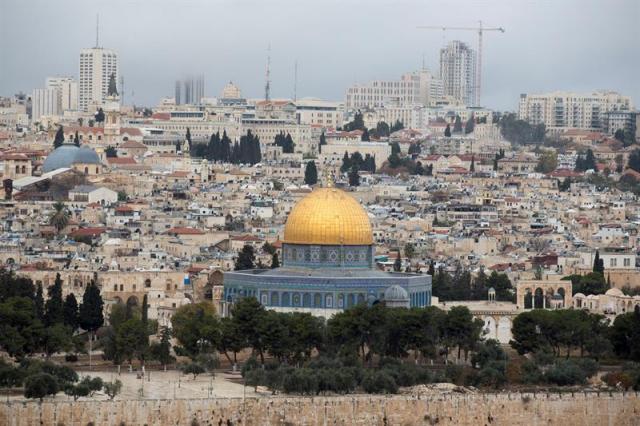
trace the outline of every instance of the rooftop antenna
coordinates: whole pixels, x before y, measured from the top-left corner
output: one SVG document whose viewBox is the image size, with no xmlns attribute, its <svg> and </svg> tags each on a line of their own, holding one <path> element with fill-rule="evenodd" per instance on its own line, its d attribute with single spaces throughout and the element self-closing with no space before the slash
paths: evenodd
<svg viewBox="0 0 640 426">
<path fill-rule="evenodd" d="M 298 63 L 296 59 L 294 66 L 294 92 L 293 94 L 294 102 L 297 101 L 297 79 L 298 67 Z"/>
<path fill-rule="evenodd" d="M 424 71 L 426 69 L 425 62 L 425 53 L 423 53 L 422 56 L 422 70 Z"/>
<path fill-rule="evenodd" d="M 265 101 L 269 101 L 270 99 L 270 55 L 271 51 L 270 44 L 269 42 L 268 48 L 268 52 L 266 69 L 265 86 Z"/>
<path fill-rule="evenodd" d="M 124 105 L 125 89 L 125 82 L 124 77 L 122 74 L 120 77 L 120 93 L 123 95 L 120 97 L 120 101 L 121 105 Z"/>
<path fill-rule="evenodd" d="M 96 14 L 96 40 L 95 47 L 98 48 L 99 46 L 99 14 Z"/>
</svg>

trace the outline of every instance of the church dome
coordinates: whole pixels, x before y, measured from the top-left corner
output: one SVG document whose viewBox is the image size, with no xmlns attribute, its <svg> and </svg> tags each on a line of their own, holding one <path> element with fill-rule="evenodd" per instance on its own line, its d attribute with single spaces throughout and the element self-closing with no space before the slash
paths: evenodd
<svg viewBox="0 0 640 426">
<path fill-rule="evenodd" d="M 617 297 L 621 297 L 625 295 L 624 294 L 620 289 L 614 287 L 610 289 L 605 292 L 605 295 Z"/>
<path fill-rule="evenodd" d="M 43 164 L 42 169 L 44 173 L 50 172 L 57 169 L 64 168 L 71 168 L 73 164 L 81 163 L 86 164 L 100 164 L 100 159 L 96 152 L 91 148 L 87 146 L 78 147 L 73 144 L 63 144 L 48 155 Z"/>
<path fill-rule="evenodd" d="M 284 242 L 290 244 L 321 245 L 373 245 L 372 228 L 367 213 L 355 199 L 343 191 L 336 188 L 318 188 L 298 202 L 291 211 L 287 220 L 284 231 Z"/>
</svg>

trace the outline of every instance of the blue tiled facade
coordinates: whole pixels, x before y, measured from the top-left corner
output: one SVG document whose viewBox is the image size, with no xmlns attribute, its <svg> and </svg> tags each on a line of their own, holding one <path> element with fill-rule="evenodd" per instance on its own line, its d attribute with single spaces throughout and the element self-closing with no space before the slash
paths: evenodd
<svg viewBox="0 0 640 426">
<path fill-rule="evenodd" d="M 281 307 L 287 307 L 345 309 L 360 303 L 371 303 L 382 300 L 386 288 L 397 284 L 404 288 L 409 294 L 411 307 L 425 307 L 431 305 L 431 277 L 427 275 L 393 274 L 389 273 L 387 277 L 328 277 L 316 276 L 302 276 L 277 275 L 277 269 L 273 274 L 265 275 L 266 272 L 274 272 L 269 270 L 232 271 L 224 275 L 224 293 L 225 301 L 233 303 L 238 298 L 250 296 L 255 297 L 266 307 L 276 308 Z"/>
</svg>

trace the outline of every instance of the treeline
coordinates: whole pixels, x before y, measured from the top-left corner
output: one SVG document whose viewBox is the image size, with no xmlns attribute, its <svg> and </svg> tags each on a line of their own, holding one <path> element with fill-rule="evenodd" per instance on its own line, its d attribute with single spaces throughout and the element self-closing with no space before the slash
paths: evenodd
<svg viewBox="0 0 640 426">
<path fill-rule="evenodd" d="M 281 132 L 275 136 L 274 141 L 274 145 L 281 147 L 284 153 L 293 153 L 294 151 L 295 145 L 291 136 L 288 132 L 285 136 L 284 132 Z"/>
<path fill-rule="evenodd" d="M 103 323 L 103 302 L 98 288 L 93 281 L 86 288 L 80 305 L 71 293 L 63 300 L 62 293 L 62 281 L 58 273 L 54 283 L 47 288 L 47 299 L 45 303 L 42 285 L 35 286 L 29 278 L 16 277 L 13 273 L 0 269 L 0 349 L 4 350 L 12 357 L 18 359 L 38 353 L 43 353 L 48 357 L 58 352 L 82 351 L 87 338 L 81 335 L 75 335 L 76 331 L 81 330 L 87 331 L 91 336 Z"/>
<path fill-rule="evenodd" d="M 212 134 L 208 143 L 194 144 L 191 149 L 191 156 L 200 158 L 204 158 L 210 161 L 238 164 L 255 164 L 260 162 L 262 158 L 259 137 L 254 135 L 249 129 L 246 135 L 241 136 L 240 141 L 232 143 L 225 130 L 221 137 L 219 132 Z"/>
<path fill-rule="evenodd" d="M 488 276 L 482 268 L 474 279 L 470 272 L 459 268 L 452 274 L 448 273 L 442 267 L 435 271 L 431 266 L 429 273 L 433 275 L 432 282 L 432 295 L 438 297 L 440 301 L 463 300 L 487 300 L 489 289 L 494 288 L 497 301 L 515 301 L 515 293 L 511 282 L 506 274 L 500 273 L 493 271 Z"/>
<path fill-rule="evenodd" d="M 375 128 L 368 129 L 365 125 L 362 113 L 359 111 L 356 112 L 352 121 L 344 125 L 342 130 L 347 131 L 360 130 L 364 131 L 361 137 L 361 141 L 369 141 L 370 138 L 379 139 L 383 137 L 389 137 L 391 133 L 404 129 L 404 125 L 401 120 L 396 120 L 396 122 L 390 125 L 384 121 L 379 121 Z"/>
<path fill-rule="evenodd" d="M 420 175 L 431 176 L 433 172 L 433 166 L 431 165 L 423 166 L 421 162 L 413 160 L 413 156 L 418 154 L 421 152 L 421 148 L 420 144 L 411 144 L 408 150 L 409 156 L 401 156 L 401 150 L 398 142 L 391 143 L 391 153 L 384 165 L 383 168 L 395 171 L 396 170 L 401 170 L 405 171 L 411 175 Z"/>
<path fill-rule="evenodd" d="M 515 113 L 506 113 L 500 117 L 498 123 L 502 136 L 507 140 L 513 143 L 525 145 L 528 144 L 538 144 L 543 143 L 545 139 L 546 129 L 545 125 L 542 123 L 535 125 L 531 125 L 526 121 L 518 119 Z"/>
<path fill-rule="evenodd" d="M 367 171 L 374 174 L 376 170 L 375 157 L 369 154 L 365 154 L 364 159 L 359 151 L 354 152 L 350 157 L 346 150 L 342 160 L 341 172 L 345 173 L 353 169 Z"/>
</svg>

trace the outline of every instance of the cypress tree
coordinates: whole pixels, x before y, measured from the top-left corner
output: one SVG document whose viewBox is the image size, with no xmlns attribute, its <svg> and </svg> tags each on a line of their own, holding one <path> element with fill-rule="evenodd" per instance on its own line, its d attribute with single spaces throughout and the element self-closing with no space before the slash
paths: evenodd
<svg viewBox="0 0 640 426">
<path fill-rule="evenodd" d="M 322 150 L 322 146 L 327 144 L 326 140 L 325 133 L 323 130 L 320 136 L 319 145 L 319 150 L 320 154 Z"/>
<path fill-rule="evenodd" d="M 304 180 L 307 185 L 314 185 L 316 184 L 318 179 L 317 170 L 315 163 L 313 160 L 312 160 L 307 163 L 305 170 L 305 176 Z"/>
<path fill-rule="evenodd" d="M 354 186 L 356 187 L 360 185 L 360 180 L 359 171 L 356 165 L 353 165 L 348 175 L 349 184 L 350 186 Z"/>
<path fill-rule="evenodd" d="M 470 165 L 470 170 L 471 172 L 475 172 L 475 158 L 472 154 L 471 164 Z"/>
<path fill-rule="evenodd" d="M 101 327 L 104 323 L 103 310 L 103 300 L 100 294 L 100 291 L 93 280 L 86 288 L 83 296 L 83 300 L 79 310 L 79 325 L 85 330 L 89 331 L 90 335 L 89 342 L 89 365 L 91 368 L 91 362 L 92 342 L 94 337 L 95 331 Z"/>
<path fill-rule="evenodd" d="M 459 115 L 456 115 L 455 119 L 453 132 L 455 133 L 459 133 L 462 132 L 462 124 L 461 119 Z"/>
<path fill-rule="evenodd" d="M 80 144 L 80 143 L 78 131 L 75 132 L 74 141 L 74 145 L 78 146 L 79 148 Z"/>
<path fill-rule="evenodd" d="M 395 272 L 400 272 L 401 270 L 402 261 L 401 260 L 400 249 L 399 251 L 398 249 L 396 258 L 394 262 L 393 268 Z"/>
<path fill-rule="evenodd" d="M 346 150 L 342 161 L 341 169 L 340 169 L 343 173 L 351 169 L 351 160 Z"/>
<path fill-rule="evenodd" d="M 59 147 L 63 144 L 65 140 L 64 137 L 64 133 L 63 126 L 59 126 L 56 132 L 53 145 L 54 145 L 54 149 Z"/>
<path fill-rule="evenodd" d="M 73 293 L 69 293 L 65 299 L 63 310 L 64 320 L 64 324 L 70 327 L 74 332 L 78 327 L 78 306 L 77 301 Z"/>
<path fill-rule="evenodd" d="M 54 284 L 47 289 L 48 294 L 48 298 L 45 304 L 45 324 L 48 326 L 64 323 L 64 317 L 62 293 L 62 281 L 59 273 L 57 272 Z"/>
<path fill-rule="evenodd" d="M 234 269 L 237 270 L 253 269 L 255 266 L 255 255 L 253 247 L 250 245 L 244 245 L 241 251 L 239 252 L 235 262 Z"/>
<path fill-rule="evenodd" d="M 41 283 L 38 283 L 34 302 L 35 305 L 36 315 L 38 319 L 44 322 L 44 306 L 43 287 Z"/>
<path fill-rule="evenodd" d="M 193 147 L 192 148 L 192 143 L 190 129 L 191 128 L 187 127 L 186 134 L 186 140 L 187 140 L 190 152 L 191 152 Z"/>
<path fill-rule="evenodd" d="M 277 252 L 274 252 L 272 256 L 271 267 L 271 269 L 274 269 L 280 267 L 279 257 L 278 256 Z"/>
<path fill-rule="evenodd" d="M 449 124 L 447 124 L 447 125 L 444 132 L 444 136 L 446 137 L 450 137 L 451 135 L 451 129 Z"/>
</svg>

